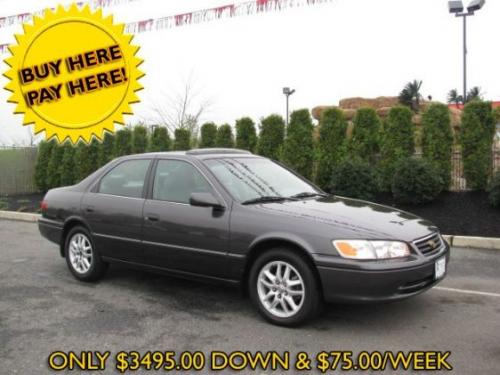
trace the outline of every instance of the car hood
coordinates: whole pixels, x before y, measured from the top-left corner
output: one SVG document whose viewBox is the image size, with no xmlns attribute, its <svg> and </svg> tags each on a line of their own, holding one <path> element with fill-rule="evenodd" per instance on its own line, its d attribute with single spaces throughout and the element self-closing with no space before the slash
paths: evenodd
<svg viewBox="0 0 500 375">
<path fill-rule="evenodd" d="M 438 230 L 432 223 L 412 214 L 390 207 L 359 200 L 333 196 L 295 201 L 288 201 L 277 203 L 270 203 L 255 205 L 256 209 L 280 215 L 284 215 L 333 227 L 331 232 L 351 238 L 390 239 L 396 239 L 406 241 L 411 241 L 429 234 Z"/>
</svg>

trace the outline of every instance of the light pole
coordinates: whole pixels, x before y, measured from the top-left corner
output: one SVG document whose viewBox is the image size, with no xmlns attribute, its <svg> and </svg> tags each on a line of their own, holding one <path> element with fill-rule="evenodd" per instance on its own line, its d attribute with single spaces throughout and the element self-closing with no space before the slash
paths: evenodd
<svg viewBox="0 0 500 375">
<path fill-rule="evenodd" d="M 448 5 L 450 13 L 455 14 L 456 17 L 463 17 L 463 91 L 463 103 L 465 104 L 467 97 L 467 31 L 467 17 L 472 16 L 485 5 L 486 0 L 473 0 L 467 8 L 467 12 L 464 12 L 464 8 L 462 0 L 452 0 L 454 1 L 449 1 Z"/>
<path fill-rule="evenodd" d="M 290 96 L 295 93 L 295 89 L 292 89 L 292 90 L 288 87 L 284 87 L 283 89 L 283 93 L 286 97 L 286 128 L 288 128 L 289 116 L 289 96 Z"/>
</svg>

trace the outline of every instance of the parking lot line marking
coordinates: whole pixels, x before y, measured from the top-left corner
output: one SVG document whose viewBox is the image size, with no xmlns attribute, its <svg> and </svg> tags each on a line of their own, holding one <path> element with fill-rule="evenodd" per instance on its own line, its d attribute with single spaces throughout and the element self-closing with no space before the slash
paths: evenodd
<svg viewBox="0 0 500 375">
<path fill-rule="evenodd" d="M 446 291 L 461 293 L 467 294 L 480 295 L 494 297 L 499 297 L 500 299 L 500 294 L 497 293 L 485 292 L 470 290 L 453 288 L 443 287 L 434 287 L 434 289 Z"/>
</svg>

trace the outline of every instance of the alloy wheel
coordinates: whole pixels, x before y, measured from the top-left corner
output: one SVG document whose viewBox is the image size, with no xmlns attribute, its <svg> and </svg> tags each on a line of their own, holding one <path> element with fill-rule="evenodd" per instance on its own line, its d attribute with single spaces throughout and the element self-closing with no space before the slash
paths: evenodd
<svg viewBox="0 0 500 375">
<path fill-rule="evenodd" d="M 305 296 L 305 285 L 302 277 L 295 267 L 284 261 L 271 261 L 264 266 L 259 273 L 257 280 L 257 291 L 261 303 L 268 312 L 277 317 L 282 318 L 288 318 L 294 316 L 301 308 L 304 302 Z"/>
<path fill-rule="evenodd" d="M 69 242 L 69 259 L 72 267 L 76 272 L 80 274 L 84 274 L 88 272 L 90 268 L 92 263 L 93 251 L 91 243 L 89 239 L 85 234 L 81 233 L 75 233 L 71 238 Z"/>
</svg>

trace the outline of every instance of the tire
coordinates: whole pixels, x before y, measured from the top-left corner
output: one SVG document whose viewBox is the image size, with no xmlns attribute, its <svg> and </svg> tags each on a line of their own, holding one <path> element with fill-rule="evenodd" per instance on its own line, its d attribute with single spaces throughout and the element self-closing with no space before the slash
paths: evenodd
<svg viewBox="0 0 500 375">
<path fill-rule="evenodd" d="M 70 230 L 65 239 L 65 246 L 64 248 L 66 261 L 69 269 L 75 278 L 81 281 L 88 282 L 96 281 L 102 278 L 106 272 L 108 267 L 107 263 L 103 262 L 95 246 L 91 235 L 85 227 L 81 226 L 75 226 Z"/>
<path fill-rule="evenodd" d="M 297 326 L 313 318 L 318 313 L 321 301 L 321 295 L 318 289 L 318 284 L 311 265 L 303 256 L 288 248 L 274 248 L 259 256 L 252 266 L 249 278 L 249 293 L 252 301 L 261 315 L 268 321 L 274 324 L 284 326 Z M 288 267 L 288 279 L 284 276 Z M 274 276 L 273 282 L 270 276 Z"/>
</svg>

